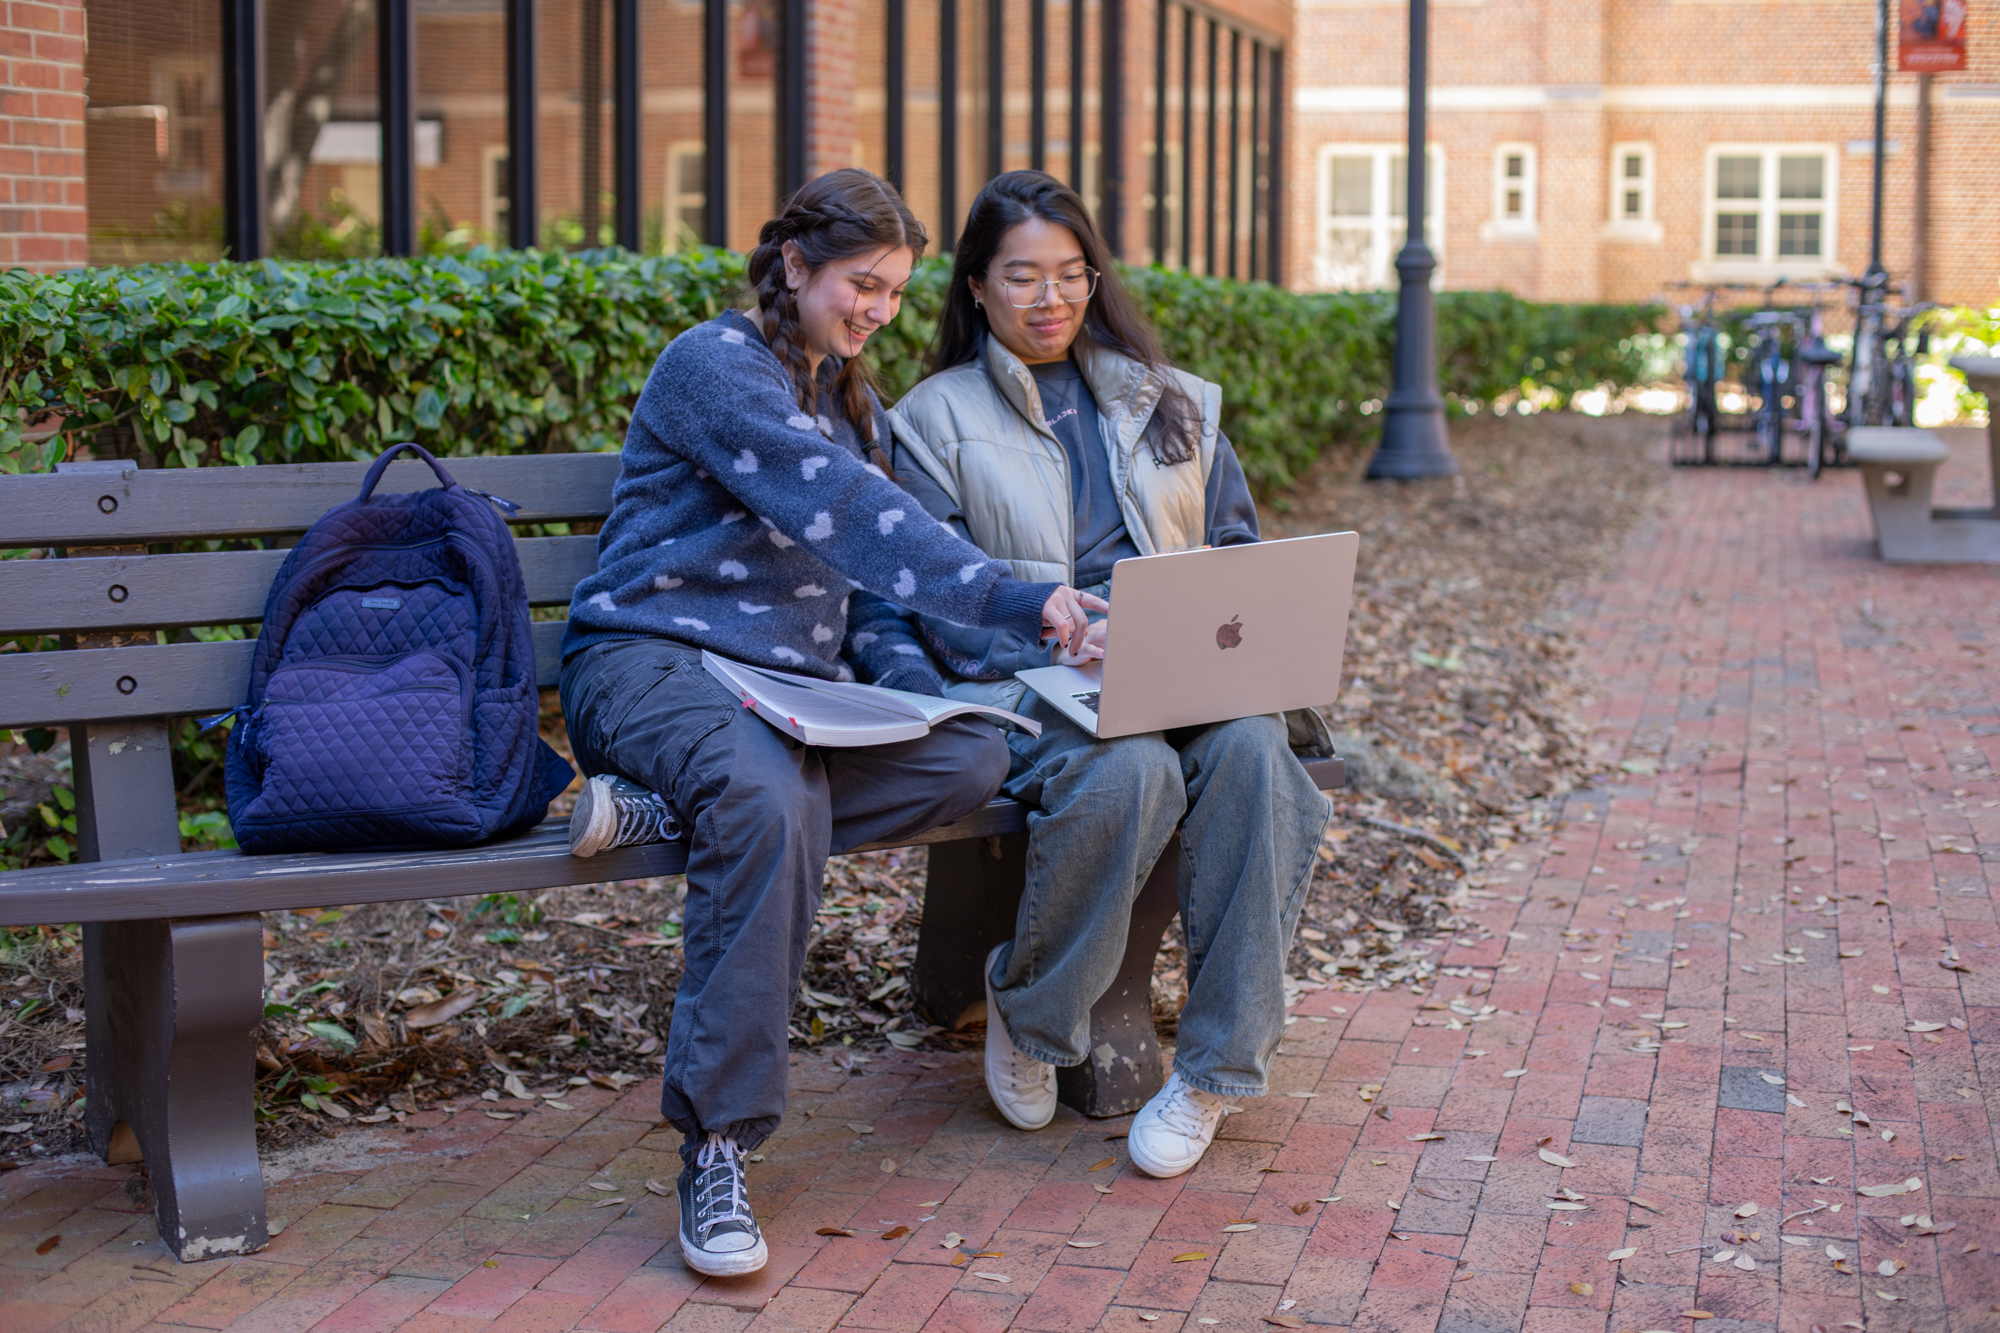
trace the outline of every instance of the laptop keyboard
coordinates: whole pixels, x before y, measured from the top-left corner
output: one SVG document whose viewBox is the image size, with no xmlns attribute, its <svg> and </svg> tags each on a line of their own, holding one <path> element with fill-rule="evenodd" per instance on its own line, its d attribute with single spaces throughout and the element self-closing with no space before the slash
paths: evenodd
<svg viewBox="0 0 2000 1333">
<path fill-rule="evenodd" d="M 1072 697 L 1094 714 L 1099 712 L 1100 691 L 1091 691 L 1074 694 Z"/>
</svg>

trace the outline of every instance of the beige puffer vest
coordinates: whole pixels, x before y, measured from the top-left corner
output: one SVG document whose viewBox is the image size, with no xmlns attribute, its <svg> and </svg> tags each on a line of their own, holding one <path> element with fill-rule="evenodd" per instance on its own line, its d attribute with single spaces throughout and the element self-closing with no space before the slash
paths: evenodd
<svg viewBox="0 0 2000 1333">
<path fill-rule="evenodd" d="M 974 359 L 923 381 L 887 413 L 897 442 L 935 481 L 964 514 L 972 541 L 989 555 L 1010 561 L 1018 580 L 1074 582 L 1074 511 L 1067 453 L 1046 425 L 1037 383 L 1027 365 L 989 336 Z M 1221 389 L 1177 369 L 1170 372 L 1199 412 L 1199 438 L 1192 463 L 1161 465 L 1139 441 L 1165 386 L 1160 375 L 1128 357 L 1079 340 L 1073 354 L 1099 409 L 1100 431 L 1127 531 L 1144 556 L 1201 547 L 1206 533 L 1205 495 L 1218 435 Z"/>
</svg>

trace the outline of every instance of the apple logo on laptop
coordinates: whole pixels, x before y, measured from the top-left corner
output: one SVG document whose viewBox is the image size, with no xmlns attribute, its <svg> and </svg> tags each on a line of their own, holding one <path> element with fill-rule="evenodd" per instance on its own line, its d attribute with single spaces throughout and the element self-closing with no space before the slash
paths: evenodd
<svg viewBox="0 0 2000 1333">
<path fill-rule="evenodd" d="M 1227 650 L 1240 646 L 1242 639 L 1242 628 L 1240 624 L 1240 616 L 1232 616 L 1232 620 L 1218 627 L 1215 636 L 1218 649 Z"/>
</svg>

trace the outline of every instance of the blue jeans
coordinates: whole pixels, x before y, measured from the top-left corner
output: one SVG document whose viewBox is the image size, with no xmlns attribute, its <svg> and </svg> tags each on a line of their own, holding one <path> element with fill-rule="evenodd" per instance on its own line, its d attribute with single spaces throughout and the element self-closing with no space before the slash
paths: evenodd
<svg viewBox="0 0 2000 1333">
<path fill-rule="evenodd" d="M 997 960 L 992 978 L 1001 1021 L 1021 1052 L 1057 1066 L 1080 1066 L 1088 1056 L 1089 1011 L 1115 978 L 1124 952 L 1133 901 L 1178 825 L 1183 833 L 1178 875 L 1179 908 L 1187 940 L 1188 998 L 1180 1017 L 1175 1069 L 1196 1088 L 1226 1096 L 1262 1095 L 1269 1063 L 1285 1027 L 1284 964 L 1331 805 L 1290 752 L 1281 718 L 1257 716 L 1195 728 L 1098 741 L 1032 695 L 1022 709 L 1045 726 L 1040 738 L 1010 731 L 1013 765 L 1004 792 L 1031 805 L 1027 880 L 1014 939 Z"/>
</svg>

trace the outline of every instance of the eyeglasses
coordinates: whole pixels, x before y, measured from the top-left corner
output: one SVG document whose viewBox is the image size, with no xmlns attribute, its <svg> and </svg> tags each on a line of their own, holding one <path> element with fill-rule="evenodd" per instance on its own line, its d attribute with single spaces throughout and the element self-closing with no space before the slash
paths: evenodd
<svg viewBox="0 0 2000 1333">
<path fill-rule="evenodd" d="M 1006 293 L 1009 304 L 1016 308 L 1027 309 L 1044 304 L 1046 290 L 1052 286 L 1064 300 L 1074 304 L 1085 302 L 1093 296 L 1098 282 L 1099 274 L 1093 267 L 1086 266 L 1064 272 L 1058 278 L 1046 280 L 1017 275 L 1001 277 L 998 281 Z"/>
</svg>

